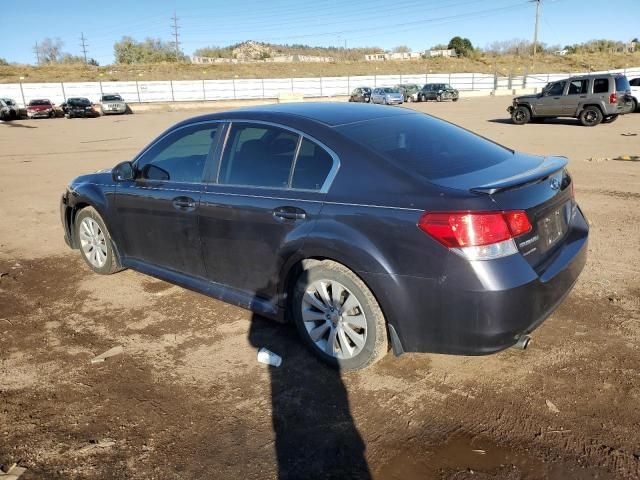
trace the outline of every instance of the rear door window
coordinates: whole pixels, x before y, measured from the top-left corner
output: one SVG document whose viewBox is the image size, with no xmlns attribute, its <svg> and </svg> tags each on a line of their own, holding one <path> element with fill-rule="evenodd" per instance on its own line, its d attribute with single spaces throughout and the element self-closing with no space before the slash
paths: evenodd
<svg viewBox="0 0 640 480">
<path fill-rule="evenodd" d="M 637 79 L 633 79 L 629 82 L 630 84 L 630 86 L 640 86 L 640 78 L 635 78 Z"/>
<path fill-rule="evenodd" d="M 202 181 L 205 164 L 209 156 L 218 127 L 218 123 L 208 123 L 188 126 L 174 131 L 155 144 L 136 161 L 136 169 L 139 173 L 141 178 L 149 180 L 194 183 L 198 183 Z"/>
<path fill-rule="evenodd" d="M 284 129 L 268 125 L 245 123 L 233 123 L 230 129 L 221 161 L 218 182 L 220 184 L 277 188 L 287 188 L 292 167 L 298 145 L 299 135 Z"/>
<path fill-rule="evenodd" d="M 305 138 L 301 143 L 293 174 L 291 187 L 295 189 L 320 190 L 324 184 L 333 165 L 333 158 L 325 149 L 316 143 Z"/>
<path fill-rule="evenodd" d="M 568 90 L 567 95 L 571 95 L 586 94 L 588 86 L 588 80 L 584 79 L 582 80 L 574 80 L 570 82 Z"/>
<path fill-rule="evenodd" d="M 608 93 L 609 89 L 609 78 L 595 78 L 594 81 L 593 92 L 594 94 L 599 93 Z"/>
</svg>

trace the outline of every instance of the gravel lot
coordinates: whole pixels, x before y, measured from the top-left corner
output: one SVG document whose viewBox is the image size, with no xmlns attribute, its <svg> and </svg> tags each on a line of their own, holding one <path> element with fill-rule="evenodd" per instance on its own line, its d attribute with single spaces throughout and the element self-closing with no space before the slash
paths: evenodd
<svg viewBox="0 0 640 480">
<path fill-rule="evenodd" d="M 78 256 L 63 245 L 58 199 L 69 179 L 128 159 L 164 128 L 195 113 L 178 111 L 89 119 L 24 120 L 0 125 L 0 465 L 18 462 L 29 469 L 20 479 L 107 478 L 120 479 L 253 478 L 498 479 L 640 478 L 640 162 L 619 159 L 640 155 L 640 114 L 628 115 L 611 124 L 585 129 L 572 120 L 517 126 L 505 120 L 510 97 L 462 99 L 459 103 L 416 104 L 413 108 L 440 116 L 513 148 L 534 153 L 567 155 L 576 184 L 576 195 L 591 224 L 589 261 L 576 287 L 558 311 L 534 333 L 532 346 L 525 352 L 511 350 L 487 357 L 460 357 L 423 354 L 391 355 L 365 372 L 340 374 L 322 366 L 299 344 L 293 328 L 266 321 L 243 310 L 129 270 L 106 278 L 92 274 Z M 282 355 L 285 363 L 275 370 L 256 363 L 256 348 L 264 346 Z M 125 353 L 93 365 L 90 358 L 118 344 Z"/>
</svg>

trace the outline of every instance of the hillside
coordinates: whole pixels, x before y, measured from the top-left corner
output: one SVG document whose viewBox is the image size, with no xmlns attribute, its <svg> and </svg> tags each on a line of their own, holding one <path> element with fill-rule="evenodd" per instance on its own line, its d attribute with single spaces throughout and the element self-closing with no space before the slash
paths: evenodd
<svg viewBox="0 0 640 480">
<path fill-rule="evenodd" d="M 204 65 L 168 63 L 154 64 L 113 65 L 101 67 L 78 65 L 50 65 L 37 67 L 25 65 L 0 66 L 0 83 L 73 81 L 160 80 L 228 79 L 235 78 L 273 78 L 392 74 L 459 72 L 498 73 L 505 76 L 511 72 L 515 75 L 521 75 L 526 69 L 530 73 L 565 73 L 593 70 L 601 70 L 640 66 L 640 51 L 632 54 L 605 54 L 601 53 L 560 56 L 546 55 L 539 57 L 533 70 L 530 57 L 481 55 L 478 59 L 460 58 L 435 58 L 424 60 L 375 62 L 353 61 L 337 61 L 330 63 L 259 63 Z"/>
</svg>

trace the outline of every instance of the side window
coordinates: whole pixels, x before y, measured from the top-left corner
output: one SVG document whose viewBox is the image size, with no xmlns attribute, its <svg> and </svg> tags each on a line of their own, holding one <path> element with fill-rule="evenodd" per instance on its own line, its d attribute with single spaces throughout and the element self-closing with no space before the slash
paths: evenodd
<svg viewBox="0 0 640 480">
<path fill-rule="evenodd" d="M 333 158 L 326 150 L 317 144 L 305 138 L 302 140 L 293 175 L 291 188 L 314 190 L 320 190 L 324 183 L 333 165 Z"/>
<path fill-rule="evenodd" d="M 575 80 L 570 82 L 569 89 L 567 95 L 587 94 L 587 90 L 588 80 L 584 79 L 585 80 Z"/>
<path fill-rule="evenodd" d="M 640 86 L 640 78 L 638 78 L 631 80 L 630 83 L 631 86 Z"/>
<path fill-rule="evenodd" d="M 210 152 L 214 138 L 218 128 L 218 123 L 194 125 L 177 130 L 158 142 L 137 161 L 136 169 L 142 179 L 195 183 L 202 181 L 205 164 Z"/>
<path fill-rule="evenodd" d="M 278 188 L 287 188 L 291 169 L 296 152 L 299 136 L 293 132 L 275 127 L 257 124 L 234 123 L 231 127 L 221 162 L 218 180 L 219 184 L 254 186 Z"/>
<path fill-rule="evenodd" d="M 563 81 L 561 82 L 557 82 L 552 84 L 548 90 L 548 91 L 547 95 L 552 96 L 562 95 L 564 90 L 565 82 Z"/>
<path fill-rule="evenodd" d="M 593 93 L 608 93 L 609 89 L 609 79 L 607 78 L 598 78 L 594 80 Z"/>
</svg>

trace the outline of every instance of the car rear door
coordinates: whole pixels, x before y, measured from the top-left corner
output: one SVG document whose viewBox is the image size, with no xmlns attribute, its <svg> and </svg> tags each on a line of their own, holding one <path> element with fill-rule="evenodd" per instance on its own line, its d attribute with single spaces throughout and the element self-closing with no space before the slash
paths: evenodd
<svg viewBox="0 0 640 480">
<path fill-rule="evenodd" d="M 565 116 L 574 116 L 577 114 L 578 108 L 587 98 L 589 79 L 574 79 L 570 81 L 565 93 L 560 100 L 562 107 L 562 114 Z"/>
<path fill-rule="evenodd" d="M 205 277 L 198 227 L 198 216 L 201 195 L 204 188 L 202 181 L 206 165 L 213 160 L 213 148 L 217 141 L 217 135 L 222 124 L 218 122 L 204 122 L 185 126 L 171 132 L 154 143 L 135 160 L 137 174 L 134 181 L 117 183 L 116 205 L 118 226 L 115 230 L 116 240 L 127 260 L 161 267 L 194 276 Z"/>
<path fill-rule="evenodd" d="M 220 148 L 218 170 L 207 185 L 202 195 L 199 224 L 205 269 L 210 280 L 254 296 L 269 299 L 275 295 L 281 269 L 286 259 L 301 247 L 320 212 L 330 178 L 337 169 L 337 157 L 318 143 L 295 131 L 268 123 L 244 121 L 234 121 L 228 125 L 224 143 Z"/>
</svg>

